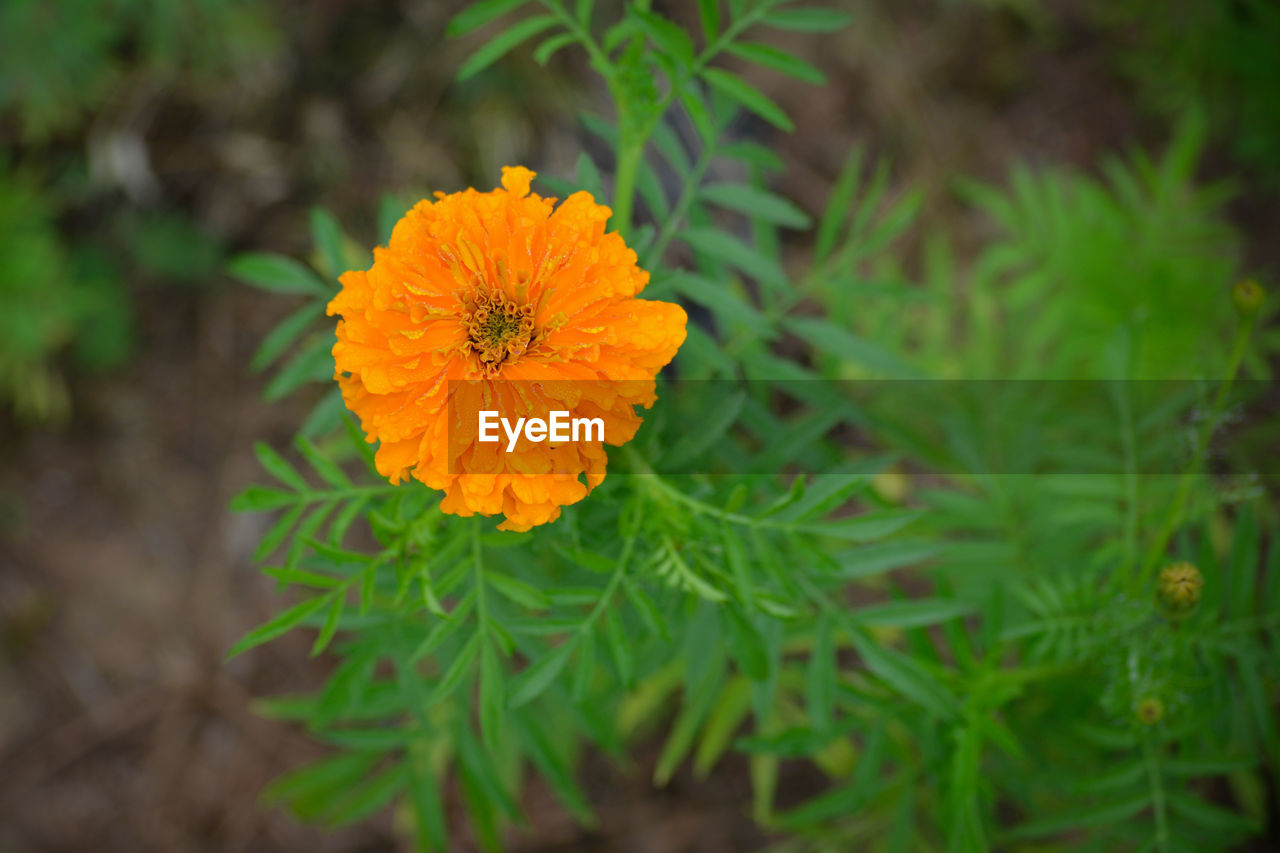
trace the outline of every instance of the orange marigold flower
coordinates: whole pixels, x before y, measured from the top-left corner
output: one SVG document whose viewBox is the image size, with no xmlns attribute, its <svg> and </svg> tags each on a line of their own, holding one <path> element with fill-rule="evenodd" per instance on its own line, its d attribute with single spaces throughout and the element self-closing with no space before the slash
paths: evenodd
<svg viewBox="0 0 1280 853">
<path fill-rule="evenodd" d="M 333 355 L 345 403 L 359 417 L 368 442 L 379 442 L 376 468 L 395 485 L 410 475 L 445 494 L 441 509 L 461 516 L 505 514 L 501 529 L 521 531 L 559 518 L 560 507 L 579 501 L 605 478 L 606 456 L 599 442 L 551 445 L 524 441 L 509 453 L 505 443 L 478 443 L 474 417 L 479 408 L 534 414 L 557 409 L 604 420 L 604 443 L 618 445 L 630 440 L 641 422 L 633 406 L 652 406 L 656 373 L 670 362 L 685 338 L 686 314 L 678 304 L 636 299 L 650 279 L 620 235 L 604 231 L 612 211 L 581 191 L 561 203 L 529 193 L 534 173 L 522 167 L 503 168 L 502 188 L 485 193 L 470 189 L 421 201 L 396 224 L 387 248 L 376 248 L 370 270 L 346 272 L 327 313 L 340 315 Z"/>
</svg>

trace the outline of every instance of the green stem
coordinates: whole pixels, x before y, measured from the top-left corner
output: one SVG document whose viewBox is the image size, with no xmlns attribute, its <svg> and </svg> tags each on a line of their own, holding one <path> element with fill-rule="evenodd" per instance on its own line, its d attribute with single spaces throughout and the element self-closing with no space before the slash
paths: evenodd
<svg viewBox="0 0 1280 853">
<path fill-rule="evenodd" d="M 648 269 L 652 264 L 660 263 L 669 245 L 683 221 L 687 211 L 701 186 L 702 180 L 716 152 L 714 146 L 708 145 L 703 150 L 698 160 L 684 182 L 681 194 L 649 250 L 646 253 L 642 267 Z"/>
<path fill-rule="evenodd" d="M 1158 748 L 1152 736 L 1148 735 L 1143 738 L 1143 754 L 1148 773 L 1148 779 L 1152 796 L 1153 810 L 1156 823 L 1156 851 L 1167 851 L 1169 839 L 1165 794 L 1159 764 Z"/>
<path fill-rule="evenodd" d="M 636 182 L 639 167 L 644 151 L 647 135 L 634 140 L 621 140 L 619 146 L 614 190 L 612 226 L 614 230 L 630 241 L 631 224 Z"/>
<path fill-rule="evenodd" d="M 1254 324 L 1251 318 L 1241 321 L 1228 363 L 1226 375 L 1209 409 L 1207 425 L 1199 434 L 1191 462 L 1182 475 L 1170 511 L 1160 532 L 1149 551 L 1138 578 L 1135 593 L 1150 584 L 1156 569 L 1164 557 L 1169 543 L 1183 520 L 1193 484 L 1203 464 L 1214 429 L 1224 407 L 1228 393 L 1239 371 L 1250 339 Z"/>
</svg>

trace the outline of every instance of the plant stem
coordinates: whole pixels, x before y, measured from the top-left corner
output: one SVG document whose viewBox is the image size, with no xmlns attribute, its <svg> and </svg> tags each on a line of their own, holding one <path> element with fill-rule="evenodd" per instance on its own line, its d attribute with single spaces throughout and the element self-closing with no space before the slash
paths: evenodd
<svg viewBox="0 0 1280 853">
<path fill-rule="evenodd" d="M 1191 462 L 1182 475 L 1169 513 L 1162 528 L 1146 558 L 1136 584 L 1135 593 L 1150 584 L 1155 570 L 1164 556 L 1170 541 L 1182 522 L 1193 483 L 1203 464 L 1211 437 L 1225 404 L 1227 395 L 1240 368 L 1254 325 L 1251 317 L 1240 322 L 1229 360 L 1225 377 L 1208 412 L 1208 424 L 1198 437 L 1196 446 Z"/>
<path fill-rule="evenodd" d="M 613 199 L 613 212 L 612 223 L 614 230 L 630 241 L 631 224 L 637 174 L 644 150 L 646 137 L 635 139 L 625 139 L 620 141 L 618 153 Z"/>
</svg>

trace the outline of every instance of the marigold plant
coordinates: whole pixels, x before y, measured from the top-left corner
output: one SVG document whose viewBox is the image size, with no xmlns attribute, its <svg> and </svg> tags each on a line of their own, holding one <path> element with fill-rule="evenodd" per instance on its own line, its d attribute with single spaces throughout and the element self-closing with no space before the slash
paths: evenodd
<svg viewBox="0 0 1280 853">
<path fill-rule="evenodd" d="M 423 850 L 501 849 L 527 818 L 525 784 L 535 776 L 582 827 L 593 825 L 595 797 L 577 782 L 583 756 L 648 754 L 658 787 L 682 772 L 750 775 L 752 817 L 791 850 L 1015 850 L 1059 842 L 1102 849 L 1222 849 L 1263 833 L 1280 742 L 1274 711 L 1280 675 L 1280 559 L 1273 509 L 1238 471 L 1275 475 L 1246 452 L 1255 397 L 1273 305 L 1259 288 L 1232 318 L 1230 286 L 1239 272 L 1217 195 L 1194 180 L 1202 136 L 1185 124 L 1158 161 L 1139 154 L 1106 166 L 1107 179 L 1015 168 L 1008 188 L 965 185 L 966 209 L 1002 226 L 965 258 L 948 233 L 915 222 L 923 192 L 898 191 L 889 166 L 851 151 L 817 217 L 769 186 L 784 166 L 757 120 L 788 131 L 788 112 L 742 70 L 822 81 L 809 61 L 761 41 L 766 31 L 837 32 L 848 16 L 783 0 L 708 0 L 662 6 L 699 18 L 699 35 L 644 1 L 478 0 L 452 19 L 454 36 L 495 27 L 458 76 L 474 76 L 528 38 L 539 63 L 576 44 L 602 77 L 613 107 L 582 116 L 601 148 L 584 145 L 574 175 L 535 174 L 510 166 L 499 188 L 383 205 L 373 263 L 324 211 L 312 212 L 313 268 L 279 256 L 240 255 L 232 270 L 265 288 L 311 296 L 262 341 L 255 368 L 283 362 L 263 391 L 270 400 L 307 387 L 319 400 L 300 428 L 294 460 L 261 443 L 257 458 L 276 483 L 244 490 L 235 508 L 275 514 L 254 557 L 297 600 L 235 644 L 236 654 L 305 626 L 336 663 L 321 689 L 263 700 L 264 713 L 303 725 L 335 752 L 280 777 L 265 795 L 301 817 L 345 825 L 397 802 L 396 824 Z M 534 421 L 563 412 L 603 427 L 583 440 L 485 433 L 491 413 Z M 1201 364 L 1202 383 L 1140 383 L 1190 364 Z"/>
</svg>

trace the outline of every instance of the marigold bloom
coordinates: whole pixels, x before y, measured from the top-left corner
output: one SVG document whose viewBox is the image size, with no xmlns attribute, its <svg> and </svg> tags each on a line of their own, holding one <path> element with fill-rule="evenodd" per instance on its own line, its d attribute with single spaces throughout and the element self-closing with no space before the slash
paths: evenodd
<svg viewBox="0 0 1280 853">
<path fill-rule="evenodd" d="M 477 443 L 474 413 L 483 408 L 538 414 L 555 408 L 605 420 L 605 443 L 618 445 L 630 440 L 641 422 L 633 406 L 652 406 L 656 373 L 672 359 L 685 338 L 686 313 L 678 304 L 636 299 L 650 279 L 619 234 L 604 232 L 611 211 L 581 191 L 560 203 L 529 192 L 534 173 L 522 167 L 503 168 L 502 188 L 484 194 L 473 189 L 421 201 L 396 224 L 387 248 L 375 248 L 372 268 L 341 275 L 342 291 L 328 304 L 329 315 L 340 315 L 333 355 L 345 403 L 359 417 L 368 442 L 381 442 L 375 458 L 378 471 L 395 485 L 409 475 L 445 493 L 442 510 L 463 516 L 505 514 L 501 529 L 521 531 L 557 519 L 561 507 L 579 501 L 605 478 L 606 456 L 600 444 L 524 444 L 507 454 L 505 444 Z"/>
</svg>

